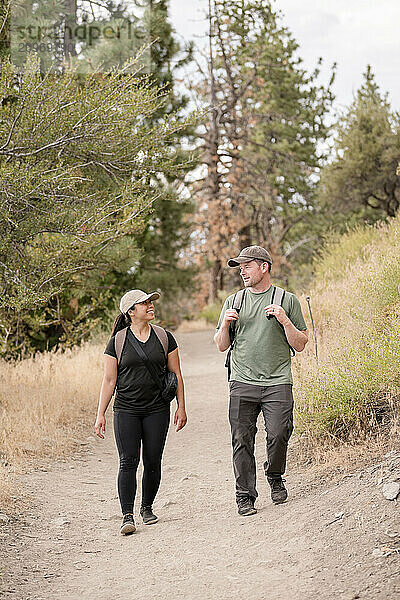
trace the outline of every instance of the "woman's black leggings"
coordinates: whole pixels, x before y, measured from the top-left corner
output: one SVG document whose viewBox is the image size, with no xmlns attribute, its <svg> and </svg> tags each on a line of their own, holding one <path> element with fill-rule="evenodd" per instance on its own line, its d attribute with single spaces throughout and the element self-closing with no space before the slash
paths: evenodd
<svg viewBox="0 0 400 600">
<path fill-rule="evenodd" d="M 118 492 L 123 514 L 132 513 L 137 488 L 136 473 L 140 458 L 141 443 L 143 447 L 143 462 L 144 468 L 142 482 L 142 506 L 151 506 L 157 493 L 161 479 L 161 461 L 170 419 L 169 410 L 149 414 L 145 416 L 138 416 L 122 411 L 114 411 L 114 427 L 115 437 L 120 459 L 120 464 L 118 476 Z"/>
</svg>

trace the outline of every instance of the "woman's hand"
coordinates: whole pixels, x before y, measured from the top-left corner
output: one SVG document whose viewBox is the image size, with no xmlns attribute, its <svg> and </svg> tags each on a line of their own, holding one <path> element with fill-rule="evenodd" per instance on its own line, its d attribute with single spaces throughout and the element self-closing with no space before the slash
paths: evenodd
<svg viewBox="0 0 400 600">
<path fill-rule="evenodd" d="M 177 432 L 183 428 L 186 425 L 187 421 L 187 417 L 186 413 L 185 408 L 180 408 L 178 407 L 175 413 L 174 418 L 174 425 L 177 425 L 176 430 Z"/>
<path fill-rule="evenodd" d="M 98 415 L 96 421 L 95 425 L 95 429 L 96 435 L 102 439 L 104 439 L 105 430 L 106 424 L 106 419 L 104 414 L 102 415 Z"/>
<path fill-rule="evenodd" d="M 95 426 L 94 426 L 96 435 L 102 439 L 104 439 L 105 430 L 106 424 L 105 413 L 113 395 L 117 379 L 117 374 L 118 370 L 116 358 L 109 355 L 104 355 L 104 374 L 100 394 L 99 403 L 97 411 L 97 416 Z"/>
</svg>

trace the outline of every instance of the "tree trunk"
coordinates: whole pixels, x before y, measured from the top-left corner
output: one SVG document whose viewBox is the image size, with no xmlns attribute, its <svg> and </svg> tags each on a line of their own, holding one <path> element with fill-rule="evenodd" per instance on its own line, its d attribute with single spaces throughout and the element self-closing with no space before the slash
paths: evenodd
<svg viewBox="0 0 400 600">
<path fill-rule="evenodd" d="M 65 0 L 65 17 L 64 40 L 64 61 L 67 63 L 71 61 L 71 58 L 77 56 L 75 36 L 74 31 L 77 25 L 77 0 Z"/>
<path fill-rule="evenodd" d="M 208 176 L 210 192 L 210 196 L 213 202 L 218 201 L 219 191 L 219 177 L 218 167 L 219 159 L 218 155 L 219 141 L 219 134 L 217 122 L 217 102 L 215 86 L 214 65 L 212 46 L 212 13 L 211 0 L 208 1 L 209 10 L 209 59 L 210 81 L 210 94 L 211 114 L 209 132 L 209 151 Z M 220 260 L 215 258 L 215 254 L 220 249 L 218 248 L 210 248 L 209 259 L 212 265 L 210 272 L 209 295 L 209 303 L 213 303 L 217 300 L 219 285 L 219 276 L 221 269 L 221 264 Z"/>
<path fill-rule="evenodd" d="M 251 228 L 250 224 L 247 224 L 240 232 L 240 236 L 241 248 L 246 247 L 253 245 L 252 243 L 251 232 Z"/>
<path fill-rule="evenodd" d="M 210 271 L 209 292 L 208 303 L 213 304 L 218 298 L 219 283 L 219 279 L 221 268 L 221 262 L 218 260 L 216 260 L 213 265 Z"/>
</svg>

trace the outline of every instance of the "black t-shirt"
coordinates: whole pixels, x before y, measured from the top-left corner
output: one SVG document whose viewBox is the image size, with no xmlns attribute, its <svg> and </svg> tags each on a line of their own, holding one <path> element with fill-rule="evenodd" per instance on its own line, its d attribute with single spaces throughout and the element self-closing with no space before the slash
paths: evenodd
<svg viewBox="0 0 400 600">
<path fill-rule="evenodd" d="M 161 377 L 164 372 L 166 361 L 162 345 L 152 328 L 148 341 L 142 342 L 136 338 L 129 328 L 118 368 L 116 397 L 114 403 L 114 410 L 126 411 L 136 415 L 142 415 L 167 409 L 166 403 L 161 398 L 161 392 L 145 365 L 130 342 L 131 336 L 137 340 Z M 109 341 L 104 353 L 116 358 L 115 345 L 115 335 Z M 168 354 L 177 348 L 176 340 L 170 332 L 166 331 L 168 339 Z"/>
</svg>

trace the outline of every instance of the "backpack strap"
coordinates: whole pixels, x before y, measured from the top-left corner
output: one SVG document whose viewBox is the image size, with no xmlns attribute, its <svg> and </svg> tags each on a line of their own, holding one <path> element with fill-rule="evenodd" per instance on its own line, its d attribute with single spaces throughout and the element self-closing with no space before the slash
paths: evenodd
<svg viewBox="0 0 400 600">
<path fill-rule="evenodd" d="M 115 336 L 115 350 L 117 361 L 117 365 L 120 362 L 128 331 L 128 326 L 125 329 L 119 330 Z M 168 354 L 168 337 L 166 331 L 162 327 L 155 325 L 151 325 L 151 327 L 154 331 L 157 337 L 161 344 L 166 358 Z"/>
<path fill-rule="evenodd" d="M 118 331 L 115 336 L 114 344 L 117 361 L 117 366 L 120 362 L 127 335 L 128 329 L 128 327 Z"/>
<path fill-rule="evenodd" d="M 280 306 L 282 306 L 284 297 L 285 297 L 285 290 L 279 287 L 275 286 L 274 287 L 274 288 L 272 296 L 271 304 L 276 304 Z"/>
<path fill-rule="evenodd" d="M 245 291 L 245 288 L 240 290 L 235 294 L 233 303 L 232 308 L 240 312 L 241 307 L 242 307 Z"/>
<path fill-rule="evenodd" d="M 155 368 L 153 363 L 149 359 L 149 358 L 144 349 L 138 341 L 136 337 L 134 335 L 127 337 L 128 341 L 132 346 L 144 364 L 151 376 L 154 381 L 161 391 L 163 390 L 163 383 Z"/>
<path fill-rule="evenodd" d="M 228 381 L 230 380 L 231 370 L 231 355 L 234 344 L 235 337 L 236 331 L 236 321 L 234 321 L 230 324 L 229 329 L 230 347 L 226 357 L 225 366 L 228 370 Z M 235 294 L 232 306 L 232 309 L 235 309 L 239 314 L 243 303 L 245 292 L 245 288 L 240 290 Z"/>
<path fill-rule="evenodd" d="M 154 331 L 163 348 L 164 353 L 165 355 L 166 360 L 168 356 L 168 337 L 166 331 L 161 327 L 160 326 L 151 324 L 151 327 Z"/>
<path fill-rule="evenodd" d="M 235 309 L 238 313 L 239 314 L 243 303 L 245 291 L 245 289 L 241 289 L 235 294 L 232 306 L 232 309 Z M 229 335 L 231 343 L 231 345 L 233 345 L 235 336 L 236 328 L 236 321 L 232 321 L 229 327 Z"/>
<path fill-rule="evenodd" d="M 272 295 L 271 304 L 276 304 L 282 307 L 283 302 L 285 295 L 285 290 L 279 287 L 275 286 L 274 287 Z M 295 351 L 293 347 L 287 342 L 288 343 L 291 353 L 292 356 L 295 356 Z M 283 325 L 276 320 L 277 322 L 283 330 L 286 340 L 287 341 L 286 334 Z"/>
</svg>

